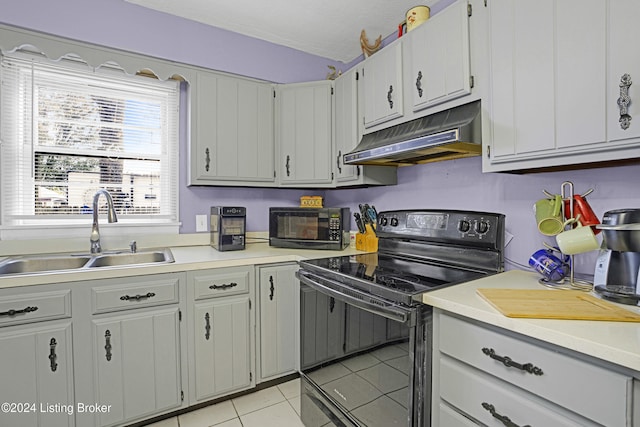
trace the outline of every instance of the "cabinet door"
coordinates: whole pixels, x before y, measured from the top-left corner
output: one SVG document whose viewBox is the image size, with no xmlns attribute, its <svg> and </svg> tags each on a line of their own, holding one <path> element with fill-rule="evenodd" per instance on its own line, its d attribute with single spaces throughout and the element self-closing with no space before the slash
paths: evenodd
<svg viewBox="0 0 640 427">
<path fill-rule="evenodd" d="M 199 71 L 195 88 L 196 126 L 194 130 L 195 144 L 192 148 L 191 156 L 192 166 L 198 174 L 193 178 L 199 181 L 250 182 L 274 182 L 274 159 L 275 151 L 273 129 L 273 90 L 271 84 L 255 82 L 248 80 Z"/>
<path fill-rule="evenodd" d="M 402 46 L 400 42 L 381 50 L 366 60 L 362 68 L 362 75 L 364 83 L 364 127 L 371 127 L 403 115 L 403 93 L 402 70 Z"/>
<path fill-rule="evenodd" d="M 334 83 L 335 93 L 334 97 L 335 105 L 335 118 L 334 122 L 335 140 L 335 157 L 336 179 L 337 186 L 370 185 L 393 185 L 397 183 L 397 170 L 396 166 L 347 165 L 343 164 L 343 156 L 353 150 L 361 140 L 362 134 L 362 115 L 363 107 L 359 93 L 361 92 L 359 74 L 357 68 L 353 68 L 336 79 Z"/>
<path fill-rule="evenodd" d="M 558 156 L 568 152 L 566 148 L 598 144 L 605 141 L 604 105 L 605 31 L 606 4 L 597 0 L 591 0 L 586 3 L 580 0 L 527 2 L 516 2 L 505 0 L 490 1 L 491 112 L 493 139 L 491 154 L 494 161 L 506 158 L 520 159 Z"/>
<path fill-rule="evenodd" d="M 194 319 L 195 364 L 195 397 L 197 401 L 201 401 L 250 387 L 252 383 L 251 372 L 250 315 L 250 301 L 248 296 L 239 296 L 213 300 L 195 304 L 193 315 Z"/>
<path fill-rule="evenodd" d="M 181 403 L 179 308 L 166 309 L 93 320 L 96 397 L 99 404 L 110 405 L 109 410 L 99 414 L 99 425 L 103 426 L 123 423 L 130 420 L 140 419 L 161 411 L 179 407 Z"/>
<path fill-rule="evenodd" d="M 2 358 L 0 362 L 0 377 L 3 385 L 0 389 L 0 400 L 9 404 L 9 411 L 1 410 L 0 415 L 0 426 L 33 426 L 42 427 L 75 426 L 75 408 L 73 384 L 73 366 L 71 352 L 71 324 L 67 323 L 59 326 L 38 326 L 8 328 L 0 333 L 0 347 L 2 351 Z"/>
<path fill-rule="evenodd" d="M 361 133 L 359 130 L 358 97 L 357 85 L 358 79 L 357 69 L 353 68 L 335 80 L 335 126 L 336 156 L 336 176 L 338 182 L 346 182 L 356 180 L 360 175 L 362 166 L 344 165 L 342 156 L 356 147 L 361 137 Z"/>
<path fill-rule="evenodd" d="M 418 110 L 457 98 L 471 93 L 470 72 L 469 21 L 466 0 L 461 0 L 437 14 L 412 32 L 407 38 L 405 49 L 409 54 L 404 60 L 410 64 L 413 82 L 407 82 L 411 87 L 414 112 Z"/>
<path fill-rule="evenodd" d="M 260 378 L 264 379 L 295 372 L 299 365 L 297 356 L 299 343 L 298 337 L 299 311 L 298 305 L 299 293 L 299 283 L 295 275 L 298 268 L 297 264 L 265 267 L 260 267 L 259 280 L 260 327 Z"/>
<path fill-rule="evenodd" d="M 640 2 L 632 0 L 609 0 L 609 33 L 608 48 L 610 65 L 608 72 L 607 89 L 608 137 L 609 141 L 623 141 L 640 137 L 640 57 L 634 48 L 640 40 L 640 27 L 636 24 L 640 13 Z M 631 84 L 628 90 L 629 101 L 627 114 L 631 119 L 627 128 L 623 128 L 620 121 L 621 111 L 618 105 L 618 100 L 621 96 L 622 76 L 628 73 Z"/>
<path fill-rule="evenodd" d="M 333 180 L 332 127 L 332 83 L 327 81 L 309 83 L 282 85 L 278 87 L 277 99 L 279 152 L 278 159 L 279 179 L 281 184 L 286 185 L 313 184 L 331 184 Z"/>
</svg>

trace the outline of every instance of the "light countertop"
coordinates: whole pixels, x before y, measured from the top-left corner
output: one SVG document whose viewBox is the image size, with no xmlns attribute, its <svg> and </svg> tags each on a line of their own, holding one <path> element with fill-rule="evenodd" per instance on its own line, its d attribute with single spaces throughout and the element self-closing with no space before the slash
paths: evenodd
<svg viewBox="0 0 640 427">
<path fill-rule="evenodd" d="M 623 367 L 629 368 L 640 373 L 640 323 L 625 322 L 511 318 L 504 316 L 476 293 L 477 288 L 545 289 L 538 281 L 539 276 L 535 273 L 524 271 L 514 270 L 423 294 L 423 302 L 437 308 L 569 349 L 601 359 Z M 619 306 L 640 314 L 640 307 L 620 305 Z M 549 289 L 549 293 L 562 291 Z"/>
<path fill-rule="evenodd" d="M 364 253 L 348 247 L 341 251 L 289 249 L 272 247 L 266 242 L 248 243 L 245 250 L 220 252 L 208 245 L 170 247 L 176 262 L 163 264 L 149 264 L 115 267 L 89 268 L 52 272 L 47 272 L 6 276 L 0 277 L 0 288 L 91 280 L 108 278 L 127 277 L 154 274 L 178 272 L 214 268 L 292 262 L 309 259 Z"/>
</svg>

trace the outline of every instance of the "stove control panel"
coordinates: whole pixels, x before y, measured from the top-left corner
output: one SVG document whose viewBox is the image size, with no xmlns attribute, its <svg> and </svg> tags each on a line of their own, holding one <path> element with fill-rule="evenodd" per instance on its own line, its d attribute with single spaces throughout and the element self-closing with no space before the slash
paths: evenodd
<svg viewBox="0 0 640 427">
<path fill-rule="evenodd" d="M 504 239 L 505 215 L 497 213 L 472 211 L 446 210 L 404 210 L 400 211 L 389 211 L 379 212 L 377 232 L 379 237 L 401 238 L 436 242 L 440 243 L 478 246 L 493 249 L 503 247 Z"/>
</svg>

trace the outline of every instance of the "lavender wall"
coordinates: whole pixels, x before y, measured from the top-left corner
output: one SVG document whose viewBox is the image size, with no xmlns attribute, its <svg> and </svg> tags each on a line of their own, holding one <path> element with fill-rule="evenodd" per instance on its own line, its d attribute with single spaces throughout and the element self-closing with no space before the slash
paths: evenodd
<svg viewBox="0 0 640 427">
<path fill-rule="evenodd" d="M 581 194 L 591 188 L 595 190 L 587 199 L 600 219 L 605 211 L 621 208 L 640 208 L 640 164 L 608 168 L 522 175 L 495 173 L 481 174 L 481 159 L 478 157 L 399 168 L 397 187 L 331 190 L 326 196 L 327 203 L 333 206 L 346 206 L 356 210 L 358 203 L 374 204 L 378 210 L 425 208 L 436 209 L 440 208 L 491 211 L 506 214 L 506 230 L 514 236 L 506 249 L 507 259 L 526 265 L 530 255 L 536 250 L 542 248 L 542 242 L 554 243 L 554 239 L 546 237 L 538 233 L 532 209 L 535 201 L 544 197 L 543 188 L 553 193 L 560 193 L 560 187 L 565 180 L 574 183 L 576 193 Z M 576 271 L 588 274 L 593 274 L 597 252 L 575 256 Z"/>
<path fill-rule="evenodd" d="M 344 64 L 285 47 L 149 9 L 120 0 L 22 0 L 18 1 L 1 0 L 0 22 L 28 29 L 105 46 L 144 54 L 156 57 L 280 83 L 288 83 L 324 79 L 328 71 L 327 65 L 332 65 L 344 70 Z"/>
<path fill-rule="evenodd" d="M 195 215 L 207 213 L 211 205 L 239 205 L 248 207 L 248 230 L 262 231 L 268 228 L 267 214 L 269 205 L 295 206 L 302 194 L 324 195 L 328 205 L 356 207 L 359 202 L 374 204 L 381 210 L 404 208 L 453 208 L 497 211 L 507 215 L 507 229 L 514 237 L 507 247 L 507 258 L 525 265 L 529 255 L 541 246 L 543 239 L 536 229 L 532 212 L 533 202 L 543 196 L 542 189 L 558 191 L 563 181 L 571 180 L 580 194 L 590 188 L 596 189 L 588 199 L 598 215 L 615 208 L 640 207 L 640 165 L 598 169 L 526 175 L 481 174 L 480 158 L 467 159 L 401 168 L 399 172 L 399 184 L 394 187 L 321 191 L 233 188 L 187 187 L 187 146 L 181 144 L 180 208 L 183 233 L 195 232 Z M 350 64 L 344 65 L 280 46 L 150 10 L 118 0 L 27 0 L 15 1 L 3 0 L 0 22 L 70 38 L 276 82 L 293 82 L 324 79 L 328 63 L 345 70 L 363 58 L 358 58 Z M 595 257 L 593 253 L 576 257 L 577 271 L 592 273 Z M 454 0 L 443 0 L 431 9 L 433 14 Z M 180 140 L 187 141 L 186 132 Z"/>
</svg>

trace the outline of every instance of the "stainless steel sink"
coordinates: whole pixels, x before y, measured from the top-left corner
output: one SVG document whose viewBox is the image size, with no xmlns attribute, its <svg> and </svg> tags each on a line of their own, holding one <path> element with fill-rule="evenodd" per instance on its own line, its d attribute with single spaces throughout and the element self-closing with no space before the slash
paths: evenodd
<svg viewBox="0 0 640 427">
<path fill-rule="evenodd" d="M 12 257 L 0 262 L 0 275 L 17 274 L 31 273 L 48 271 L 68 270 L 82 268 L 92 257 L 86 256 L 62 255 L 58 256 L 54 255 L 43 255 L 41 256 L 30 256 Z"/>
<path fill-rule="evenodd" d="M 175 261 L 169 248 L 165 248 L 163 249 L 158 249 L 144 250 L 137 252 L 127 252 L 112 254 L 97 255 L 91 258 L 85 267 L 91 268 L 102 267 L 108 267 L 157 263 L 171 263 Z"/>
<path fill-rule="evenodd" d="M 122 252 L 95 254 L 62 255 L 50 254 L 9 257 L 0 262 L 0 276 L 7 275 L 25 274 L 88 269 L 102 267 L 119 267 L 131 265 L 166 263 L 171 263 L 175 261 L 170 248 L 160 248 L 156 249 L 146 249 L 135 252 Z"/>
</svg>

